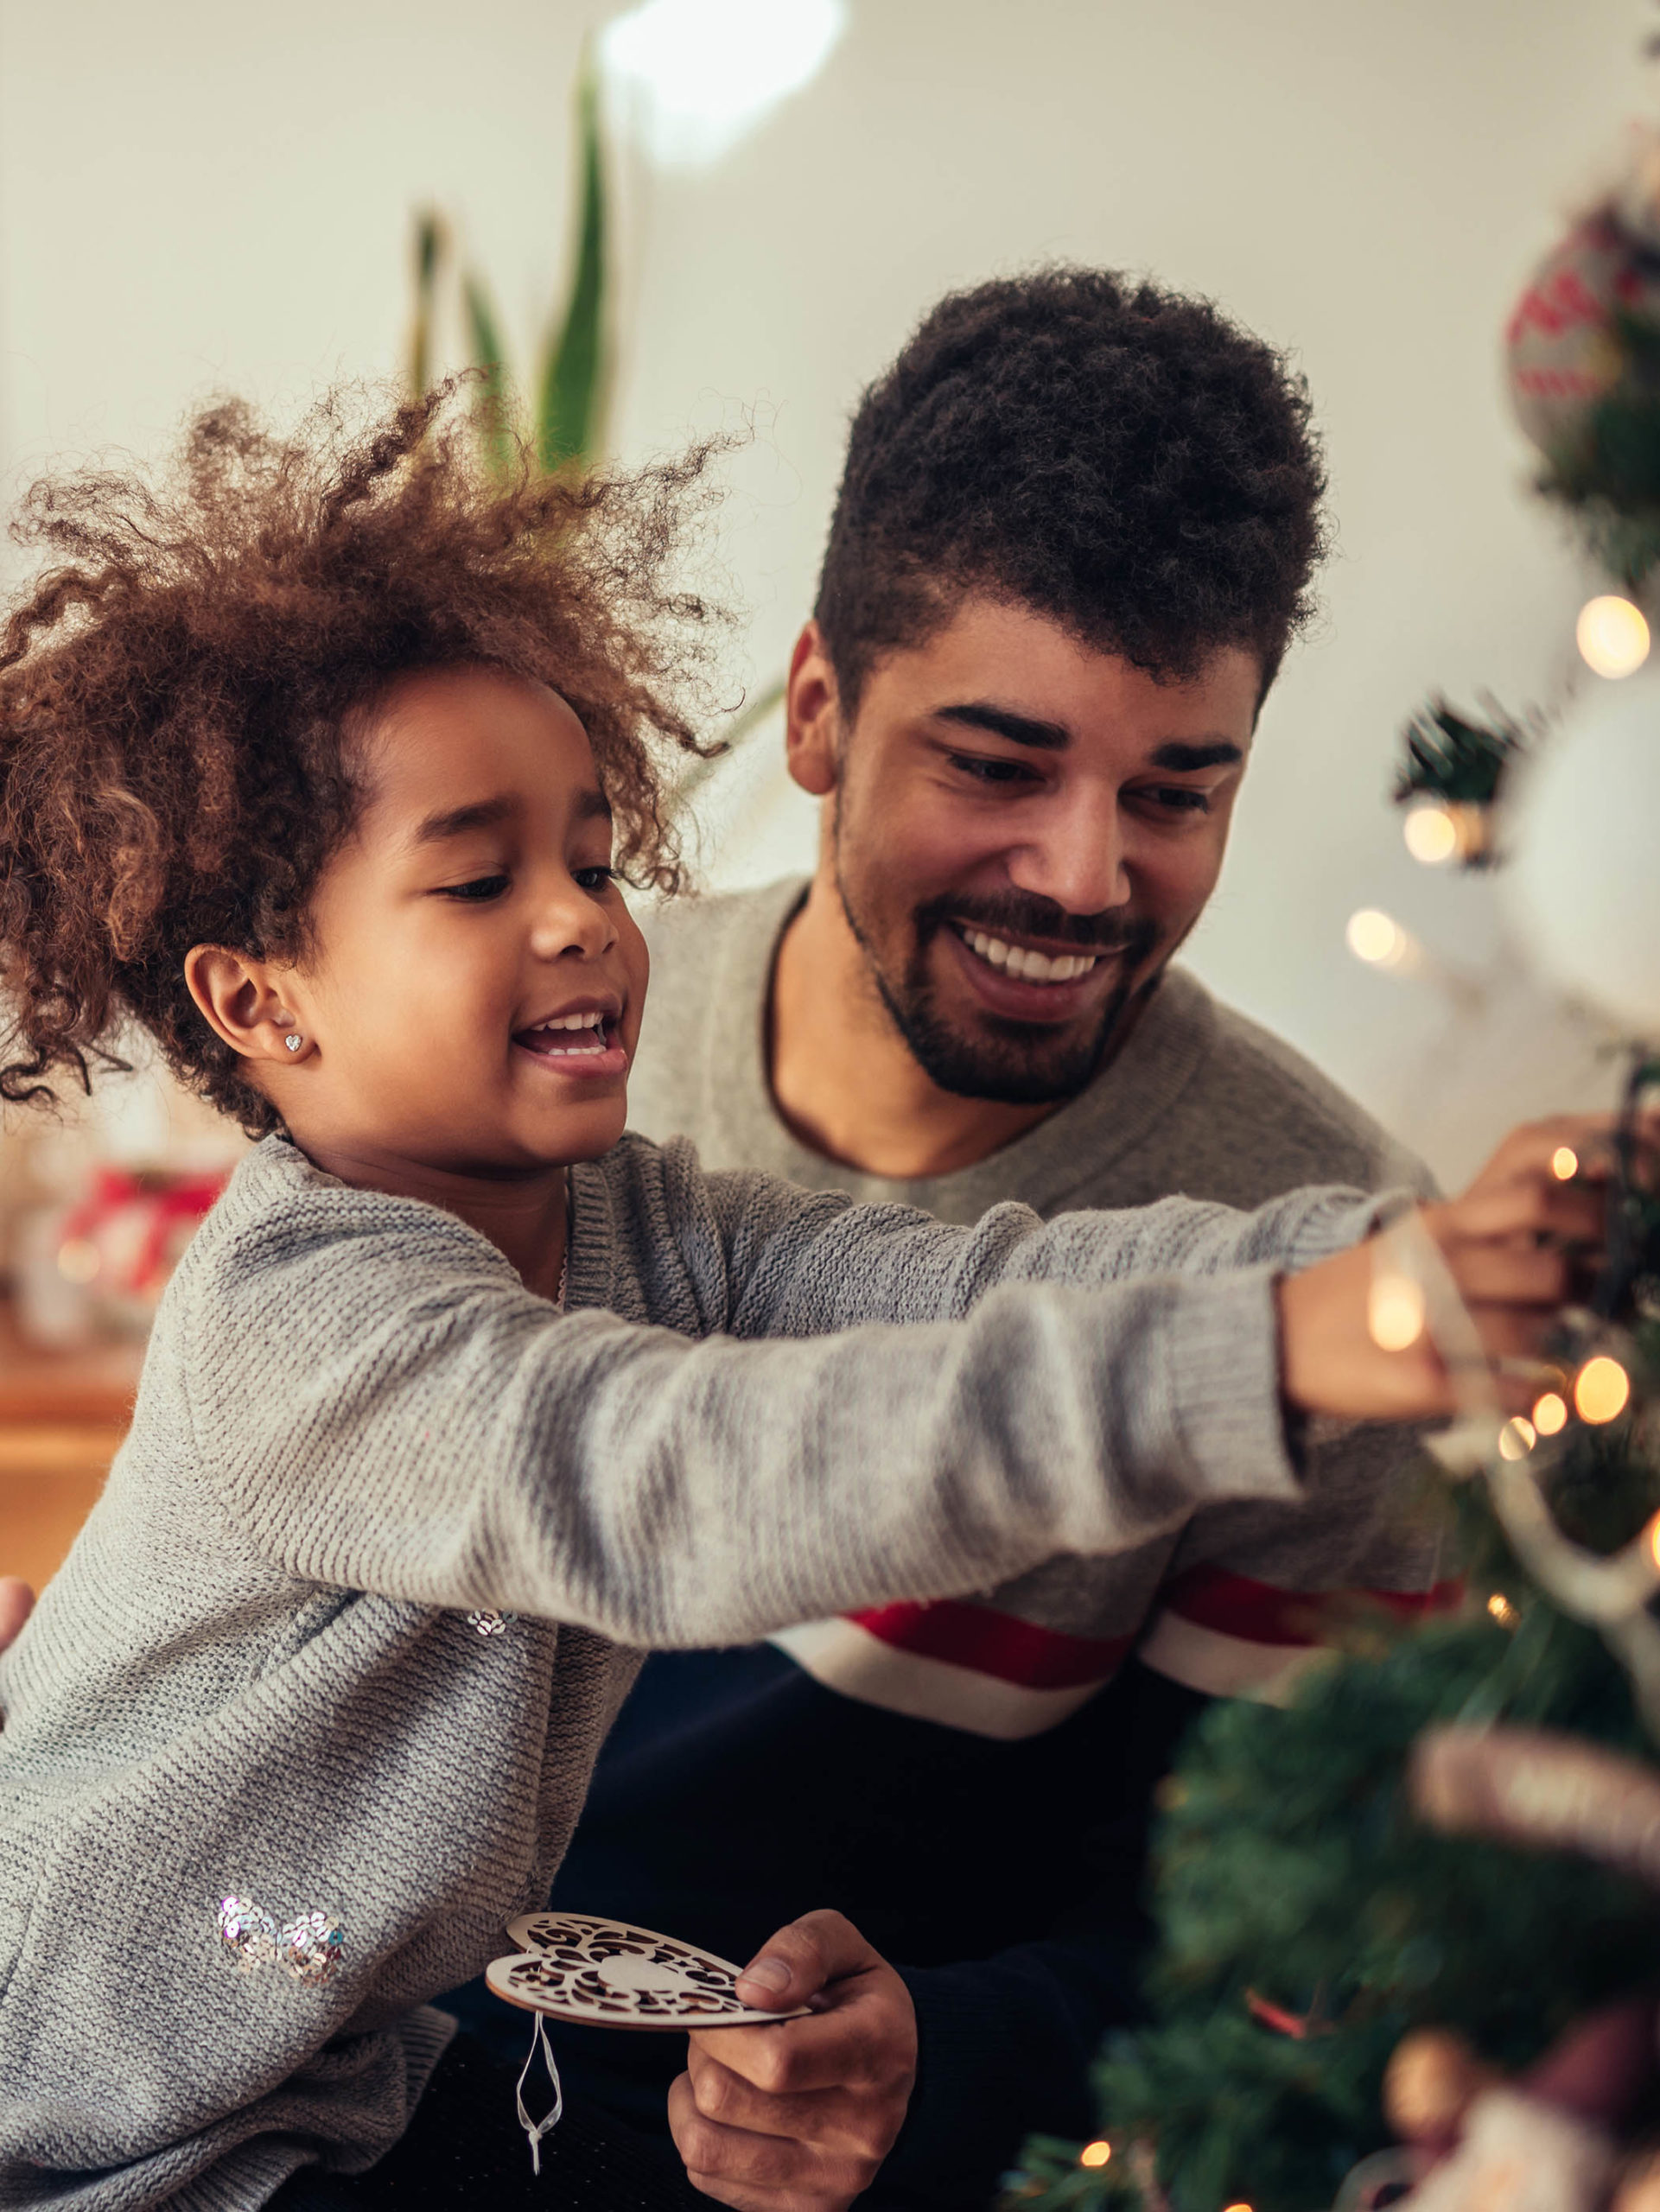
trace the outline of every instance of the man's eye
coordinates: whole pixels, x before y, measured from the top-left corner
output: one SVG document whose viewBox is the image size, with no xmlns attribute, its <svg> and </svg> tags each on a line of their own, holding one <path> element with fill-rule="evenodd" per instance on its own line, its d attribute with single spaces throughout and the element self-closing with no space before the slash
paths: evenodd
<svg viewBox="0 0 1660 2212">
<path fill-rule="evenodd" d="M 986 785 L 1004 785 L 1033 779 L 1033 772 L 1025 762 L 1006 758 L 952 754 L 950 758 L 953 766 L 972 780 Z"/>
<path fill-rule="evenodd" d="M 1177 813 L 1205 814 L 1211 810 L 1211 795 L 1199 788 L 1179 787 L 1156 787 L 1142 794 L 1165 810 Z"/>
<path fill-rule="evenodd" d="M 506 890 L 510 879 L 504 873 L 473 880 L 465 883 L 441 887 L 440 895 L 454 899 L 470 902 L 485 902 L 499 897 Z"/>
<path fill-rule="evenodd" d="M 620 871 L 609 865 L 579 869 L 576 871 L 574 879 L 579 887 L 586 892 L 599 893 L 620 880 Z"/>
</svg>

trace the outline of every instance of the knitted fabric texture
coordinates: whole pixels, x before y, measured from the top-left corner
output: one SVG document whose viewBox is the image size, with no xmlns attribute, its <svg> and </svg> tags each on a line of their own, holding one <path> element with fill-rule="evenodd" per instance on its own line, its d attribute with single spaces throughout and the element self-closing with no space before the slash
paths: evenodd
<svg viewBox="0 0 1660 2212">
<path fill-rule="evenodd" d="M 1107 1553 L 1142 1542 L 1222 1498 L 1298 1497 L 1278 1408 L 1272 1280 L 1364 1234 L 1377 1205 L 1350 1192 L 1299 1192 L 1249 1216 L 1186 1203 L 1051 1222 L 1005 1205 L 970 1230 L 742 1174 L 704 1176 L 689 1147 L 633 1139 L 575 1171 L 568 1314 L 531 1294 L 485 1238 L 438 1208 L 343 1186 L 275 1137 L 248 1155 L 182 1261 L 158 1313 L 130 1430 L 102 1498 L 0 1675 L 0 2205 L 228 2212 L 259 2206 L 302 2163 L 360 2171 L 398 2139 L 451 2029 L 427 2000 L 475 1974 L 502 1947 L 504 1923 L 545 1898 L 601 1741 L 647 1646 L 718 1644 L 858 1605 L 983 1589 L 1057 1553 Z M 255 1915 L 233 1948 L 220 1935 L 227 1897 Z M 468 1624 L 474 1609 L 518 1615 L 499 1635 Z M 313 1924 L 340 1931 L 338 1959 L 304 1937 Z"/>
</svg>

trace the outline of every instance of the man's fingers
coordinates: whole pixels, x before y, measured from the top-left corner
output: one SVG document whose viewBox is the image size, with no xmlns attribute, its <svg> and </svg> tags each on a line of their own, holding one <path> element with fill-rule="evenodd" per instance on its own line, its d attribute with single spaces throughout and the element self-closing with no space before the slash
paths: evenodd
<svg viewBox="0 0 1660 2212">
<path fill-rule="evenodd" d="M 1447 1255 L 1452 1271 L 1467 1305 L 1500 1305 L 1553 1310 L 1561 1306 L 1569 1296 L 1573 1274 L 1571 1263 L 1561 1253 L 1548 1249 L 1510 1247 L 1485 1243 L 1455 1247 Z"/>
<path fill-rule="evenodd" d="M 1474 1187 L 1460 1200 L 1425 1209 L 1427 1222 L 1442 1242 L 1542 1235 L 1561 1243 L 1600 1245 L 1605 1237 L 1605 1201 L 1600 1190 L 1558 1181 L 1544 1170 L 1532 1170 L 1527 1175 Z"/>
<path fill-rule="evenodd" d="M 697 2111 L 689 2077 L 684 2074 L 671 2086 L 668 2113 L 672 2137 L 693 2185 L 717 2201 L 748 2212 L 752 2207 L 769 2212 L 822 2212 L 845 2206 L 870 2185 L 877 2168 L 875 2160 L 836 2156 L 791 2139 L 755 2133 L 709 2119 Z"/>
<path fill-rule="evenodd" d="M 900 2062 L 913 2056 L 914 2045 L 897 2043 L 887 2016 L 849 1996 L 827 2012 L 781 2023 L 776 2027 L 756 2025 L 695 2030 L 691 2040 L 714 2059 L 770 2097 L 781 2098 L 839 2088 L 862 2090 L 887 2087 L 890 2077 L 906 2070 Z"/>
<path fill-rule="evenodd" d="M 852 1923 L 838 1912 L 819 1910 L 778 1930 L 738 1978 L 737 1993 L 745 2003 L 759 2008 L 788 2010 L 806 2003 L 830 1981 L 872 1963 L 878 1956 Z"/>
<path fill-rule="evenodd" d="M 694 2041 L 689 2052 L 688 2075 L 696 2111 L 703 2117 L 729 2127 L 793 2139 L 806 2145 L 857 2156 L 884 2156 L 903 2113 L 902 2086 L 899 2081 L 883 2085 L 894 2091 L 885 2111 L 881 2099 L 846 2085 L 845 2069 L 821 2088 L 778 2091 L 760 2088 Z"/>
<path fill-rule="evenodd" d="M 15 1640 L 32 1611 L 35 1601 L 34 1592 L 29 1584 L 17 1578 L 3 1577 L 0 1579 L 0 1651 L 3 1649 Z"/>
</svg>

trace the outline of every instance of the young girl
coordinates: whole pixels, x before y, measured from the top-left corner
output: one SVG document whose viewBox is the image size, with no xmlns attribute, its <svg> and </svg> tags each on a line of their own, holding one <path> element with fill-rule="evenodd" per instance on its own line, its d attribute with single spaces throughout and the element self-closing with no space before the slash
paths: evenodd
<svg viewBox="0 0 1660 2212">
<path fill-rule="evenodd" d="M 506 1922 L 544 1900 L 601 1738 L 646 1645 L 719 1643 L 858 1605 L 994 1585 L 1050 1554 L 1135 1545 L 1215 1499 L 1302 1495 L 1286 1412 L 1409 1418 L 1445 1409 L 1446 1382 L 1427 1347 L 1380 1352 L 1364 1328 L 1373 1202 L 1305 1192 L 1248 1217 L 1186 1203 L 1050 1224 L 1005 1205 L 970 1231 L 742 1176 L 703 1176 L 689 1151 L 623 1137 L 626 1077 L 646 995 L 646 957 L 617 876 L 672 887 L 652 745 L 689 744 L 664 626 L 697 613 L 659 582 L 683 477 L 486 490 L 431 402 L 354 444 L 331 418 L 283 444 L 226 408 L 196 423 L 174 486 L 87 476 L 37 488 L 32 527 L 60 560 L 10 619 L 0 661 L 0 944 L 16 1025 L 0 1090 L 16 1100 L 112 1061 L 135 1024 L 180 1075 L 260 1138 L 182 1262 L 158 1314 L 128 1440 L 82 1535 L 0 1673 L 0 2201 L 16 2206 L 257 2208 L 304 2168 L 361 2174 L 410 2127 L 453 2025 L 429 2003 L 503 1950 Z M 1517 1140 L 1468 1199 L 1427 1217 L 1497 1351 L 1527 1351 L 1565 1275 L 1531 1232 L 1597 1233 L 1594 1202 L 1543 1172 L 1556 1132 Z"/>
</svg>

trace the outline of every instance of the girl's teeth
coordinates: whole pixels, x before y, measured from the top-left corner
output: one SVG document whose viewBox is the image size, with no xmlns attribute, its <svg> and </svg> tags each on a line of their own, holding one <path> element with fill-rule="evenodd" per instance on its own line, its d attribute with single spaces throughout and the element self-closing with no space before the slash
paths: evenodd
<svg viewBox="0 0 1660 2212">
<path fill-rule="evenodd" d="M 1073 980 L 1091 971 L 1099 956 L 1048 956 L 1030 949 L 1020 947 L 980 931 L 970 930 L 964 933 L 971 950 L 991 966 L 1017 979 L 1030 982 L 1054 983 Z"/>
</svg>

